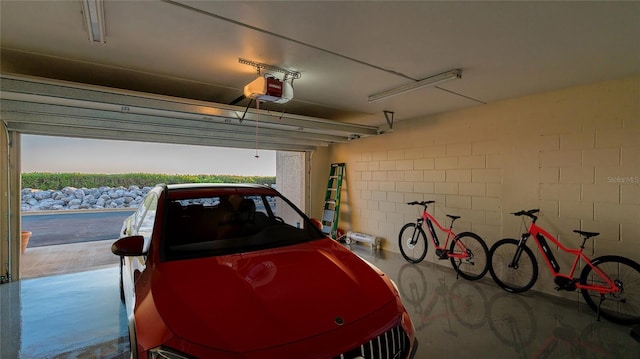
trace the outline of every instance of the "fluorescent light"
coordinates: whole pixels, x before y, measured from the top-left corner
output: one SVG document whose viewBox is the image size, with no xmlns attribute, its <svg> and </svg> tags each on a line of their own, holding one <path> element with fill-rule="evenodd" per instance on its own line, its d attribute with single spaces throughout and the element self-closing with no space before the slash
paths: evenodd
<svg viewBox="0 0 640 359">
<path fill-rule="evenodd" d="M 89 40 L 93 43 L 105 43 L 105 24 L 103 0 L 82 0 L 82 10 L 84 14 L 88 33 L 89 35 Z"/>
<path fill-rule="evenodd" d="M 461 78 L 462 70 L 460 69 L 455 69 L 439 74 L 405 85 L 391 89 L 368 96 L 368 102 L 374 102 L 382 99 L 401 94 L 417 89 L 429 86 L 434 86 L 450 80 Z"/>
</svg>

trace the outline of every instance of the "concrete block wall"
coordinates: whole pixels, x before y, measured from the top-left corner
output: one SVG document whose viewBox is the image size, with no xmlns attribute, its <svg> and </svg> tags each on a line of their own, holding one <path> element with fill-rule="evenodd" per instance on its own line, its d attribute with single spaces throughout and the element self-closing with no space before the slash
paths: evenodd
<svg viewBox="0 0 640 359">
<path fill-rule="evenodd" d="M 541 208 L 539 223 L 570 248 L 577 246 L 580 238 L 571 231 L 578 229 L 603 233 L 588 246 L 590 255 L 623 254 L 640 262 L 640 76 L 517 98 L 428 117 L 396 122 L 393 132 L 333 146 L 328 149 L 329 162 L 343 162 L 347 164 L 348 203 L 342 202 L 349 210 L 349 217 L 341 217 L 340 227 L 382 237 L 384 249 L 398 252 L 397 234 L 404 223 L 415 220 L 419 213 L 418 208 L 405 203 L 414 200 L 436 200 L 431 212 L 444 223 L 446 214 L 461 215 L 454 228 L 458 231 L 472 230 L 483 237 L 489 246 L 504 236 L 517 238 L 523 230 L 521 220 L 509 214 L 522 209 Z M 549 290 L 544 283 L 552 282 L 545 268 L 541 268 L 542 290 Z M 571 261 L 558 252 L 557 257 L 564 270 Z"/>
</svg>

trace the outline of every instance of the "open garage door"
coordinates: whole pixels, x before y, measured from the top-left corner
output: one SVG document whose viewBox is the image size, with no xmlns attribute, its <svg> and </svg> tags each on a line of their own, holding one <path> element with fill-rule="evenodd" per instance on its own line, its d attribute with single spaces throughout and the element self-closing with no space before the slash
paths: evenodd
<svg viewBox="0 0 640 359">
<path fill-rule="evenodd" d="M 344 123 L 316 118 L 234 106 L 66 82 L 19 76 L 0 75 L 0 117 L 3 133 L 1 171 L 3 177 L 2 186 L 2 212 L 8 215 L 2 218 L 2 238 L 7 239 L 0 248 L 0 263 L 5 280 L 16 280 L 19 272 L 20 174 L 20 134 L 26 134 L 163 143 L 182 144 L 221 147 L 274 150 L 301 155 L 282 155 L 278 161 L 289 161 L 286 167 L 289 172 L 293 166 L 301 166 L 299 173 L 306 173 L 311 153 L 319 147 L 380 134 L 378 127 Z M 302 209 L 308 209 L 308 179 L 293 182 L 305 188 L 294 188 Z M 284 176 L 288 181 L 292 181 L 292 176 Z"/>
</svg>

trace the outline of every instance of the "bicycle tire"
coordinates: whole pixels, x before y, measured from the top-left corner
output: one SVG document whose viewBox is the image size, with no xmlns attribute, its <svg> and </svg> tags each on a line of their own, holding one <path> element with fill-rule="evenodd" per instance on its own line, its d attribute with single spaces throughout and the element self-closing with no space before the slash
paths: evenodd
<svg viewBox="0 0 640 359">
<path fill-rule="evenodd" d="M 535 284 L 538 274 L 538 265 L 533 253 L 526 245 L 521 247 L 522 251 L 519 258 L 517 267 L 515 268 L 509 266 L 513 259 L 518 247 L 518 241 L 514 239 L 502 239 L 494 244 L 491 248 L 489 254 L 489 269 L 491 276 L 497 285 L 508 292 L 515 293 L 519 293 L 527 291 Z"/>
<path fill-rule="evenodd" d="M 610 321 L 617 324 L 628 325 L 640 323 L 640 264 L 630 259 L 619 256 L 603 256 L 594 259 L 591 263 L 595 267 L 606 274 L 623 289 L 621 293 L 606 293 L 599 312 L 601 316 Z M 580 284 L 584 285 L 595 284 L 604 284 L 598 275 L 592 275 L 593 268 L 587 265 L 583 269 L 580 278 Z M 600 294 L 596 291 L 591 291 L 587 289 L 581 289 L 582 296 L 584 297 L 585 301 L 594 311 L 598 312 L 598 308 L 600 300 Z"/>
<path fill-rule="evenodd" d="M 416 223 L 408 223 L 404 225 L 399 233 L 399 248 L 402 255 L 409 263 L 420 263 L 426 256 L 428 247 L 426 234 L 425 233 L 421 226 Z"/>
<path fill-rule="evenodd" d="M 488 272 L 488 261 L 489 253 L 487 246 L 480 236 L 471 232 L 464 232 L 457 235 L 451 243 L 449 251 L 450 254 L 459 253 L 465 250 L 470 254 L 469 258 L 459 260 L 454 257 L 449 257 L 453 267 L 462 278 L 473 281 L 481 278 Z"/>
</svg>

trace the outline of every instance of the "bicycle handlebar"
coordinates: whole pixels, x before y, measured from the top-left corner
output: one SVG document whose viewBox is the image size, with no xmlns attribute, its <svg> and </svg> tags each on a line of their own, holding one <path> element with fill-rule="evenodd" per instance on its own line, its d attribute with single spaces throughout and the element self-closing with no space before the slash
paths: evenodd
<svg viewBox="0 0 640 359">
<path fill-rule="evenodd" d="M 516 212 L 510 213 L 516 216 L 522 216 L 524 215 L 529 217 L 535 220 L 537 219 L 537 216 L 534 215 L 540 211 L 539 209 L 531 209 L 529 210 L 522 210 L 518 212 Z"/>
<path fill-rule="evenodd" d="M 435 201 L 431 200 L 427 201 L 419 201 L 421 202 L 416 201 L 408 202 L 407 205 L 420 205 L 425 206 L 429 204 L 435 203 Z"/>
</svg>

